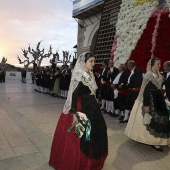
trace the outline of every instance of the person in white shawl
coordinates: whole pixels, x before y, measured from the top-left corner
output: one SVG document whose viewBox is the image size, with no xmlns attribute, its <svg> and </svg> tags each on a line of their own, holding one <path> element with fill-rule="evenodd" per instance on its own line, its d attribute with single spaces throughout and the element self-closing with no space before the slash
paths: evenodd
<svg viewBox="0 0 170 170">
<path fill-rule="evenodd" d="M 170 143 L 170 138 L 169 140 L 170 132 L 170 128 L 169 115 L 163 95 L 161 90 L 163 78 L 159 72 L 161 66 L 161 62 L 159 58 L 152 58 L 148 63 L 147 68 L 147 72 L 144 77 L 140 91 L 137 99 L 136 100 L 134 105 L 126 128 L 125 133 L 128 137 L 138 142 L 139 142 L 150 145 L 156 150 L 159 151 L 163 151 L 162 147 L 160 146 L 165 145 L 169 145 Z"/>
</svg>

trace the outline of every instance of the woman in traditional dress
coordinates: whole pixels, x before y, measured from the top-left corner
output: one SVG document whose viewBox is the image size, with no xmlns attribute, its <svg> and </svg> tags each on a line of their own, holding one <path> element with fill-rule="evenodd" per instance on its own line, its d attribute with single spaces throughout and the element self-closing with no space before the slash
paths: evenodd
<svg viewBox="0 0 170 170">
<path fill-rule="evenodd" d="M 60 83 L 60 69 L 61 68 L 57 67 L 55 69 L 55 74 L 54 75 L 56 79 L 55 82 L 53 90 L 53 93 L 55 97 L 59 97 L 60 95 L 60 85 L 59 87 Z"/>
<path fill-rule="evenodd" d="M 72 76 L 67 99 L 62 113 L 59 119 L 54 136 L 51 151 L 50 159 L 49 164 L 58 170 L 100 170 L 103 168 L 104 162 L 107 156 L 108 152 L 107 129 L 106 124 L 96 100 L 95 94 L 97 87 L 93 73 L 91 70 L 93 69 L 95 58 L 90 52 L 82 54 L 78 59 L 75 66 Z M 80 119 L 83 120 L 87 120 L 91 125 L 91 129 L 86 123 L 84 134 L 77 136 L 74 130 L 77 129 L 77 124 L 68 134 L 68 130 L 72 125 L 72 128 L 77 121 L 78 123 Z"/>
<path fill-rule="evenodd" d="M 163 150 L 161 146 L 164 145 L 169 145 L 170 143 L 170 126 L 168 110 L 167 110 L 165 101 L 161 91 L 162 83 L 163 79 L 160 73 L 159 72 L 161 66 L 161 62 L 160 59 L 156 58 L 152 58 L 148 63 L 147 68 L 147 72 L 144 77 L 140 92 L 137 99 L 136 100 L 134 105 L 126 128 L 125 133 L 128 137 L 138 142 L 139 142 L 150 145 L 156 150 L 160 151 L 164 151 Z"/>
</svg>

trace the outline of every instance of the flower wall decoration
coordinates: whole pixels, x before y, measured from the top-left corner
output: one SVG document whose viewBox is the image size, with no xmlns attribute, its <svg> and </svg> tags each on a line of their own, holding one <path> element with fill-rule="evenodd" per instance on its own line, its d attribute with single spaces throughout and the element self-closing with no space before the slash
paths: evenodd
<svg viewBox="0 0 170 170">
<path fill-rule="evenodd" d="M 163 1 L 155 0 L 122 0 L 121 8 L 118 17 L 118 21 L 116 25 L 116 33 L 111 53 L 111 57 L 114 61 L 115 66 L 119 67 L 119 64 L 124 63 L 131 59 L 136 61 L 138 67 L 144 72 L 145 72 L 147 62 L 150 58 L 155 57 L 161 58 L 162 62 L 169 60 L 170 52 L 170 12 L 170 0 Z"/>
<path fill-rule="evenodd" d="M 160 58 L 162 63 L 163 63 L 168 60 L 169 60 L 170 52 L 170 26 L 170 22 L 169 13 L 170 15 L 169 9 L 166 5 L 164 8 L 160 9 L 155 9 L 152 13 L 152 14 L 147 23 L 146 27 L 143 32 L 135 48 L 132 52 L 129 59 L 131 60 L 135 60 L 138 67 L 144 72 L 146 71 L 146 65 L 148 60 L 153 57 L 157 57 Z"/>
<path fill-rule="evenodd" d="M 114 56 L 114 52 L 115 52 L 117 47 L 117 43 L 118 35 L 115 35 L 114 38 L 113 44 L 111 52 L 111 60 L 113 60 Z"/>
<path fill-rule="evenodd" d="M 110 55 L 115 58 L 114 59 L 115 66 L 117 66 L 121 63 L 124 63 L 129 59 L 132 52 L 136 47 L 136 45 L 142 34 L 151 15 L 153 10 L 156 9 L 156 8 L 159 3 L 158 1 L 148 2 L 146 2 L 142 5 L 134 6 L 135 1 L 137 0 L 122 0 L 122 2 L 120 12 L 118 16 L 118 21 L 116 25 L 116 34 L 118 37 L 116 40 L 116 50 L 112 50 L 112 54 Z M 113 47 L 114 49 L 114 44 Z"/>
</svg>

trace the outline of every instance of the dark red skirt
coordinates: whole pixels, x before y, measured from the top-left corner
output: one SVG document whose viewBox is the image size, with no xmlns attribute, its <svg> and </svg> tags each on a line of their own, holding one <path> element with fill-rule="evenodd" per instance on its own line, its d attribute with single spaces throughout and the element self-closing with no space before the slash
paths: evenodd
<svg viewBox="0 0 170 170">
<path fill-rule="evenodd" d="M 80 140 L 75 134 L 73 129 L 70 133 L 67 133 L 68 128 L 69 129 L 73 122 L 73 117 L 70 113 L 66 114 L 62 113 L 59 119 L 55 132 L 51 149 L 51 152 L 50 156 L 49 165 L 57 169 L 58 170 L 100 170 L 103 168 L 104 162 L 107 156 L 107 153 L 102 157 L 99 159 L 91 159 L 84 155 L 80 149 Z"/>
</svg>

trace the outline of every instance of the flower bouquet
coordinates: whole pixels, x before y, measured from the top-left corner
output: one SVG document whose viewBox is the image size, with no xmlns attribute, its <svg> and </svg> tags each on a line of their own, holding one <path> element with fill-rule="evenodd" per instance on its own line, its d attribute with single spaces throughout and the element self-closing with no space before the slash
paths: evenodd
<svg viewBox="0 0 170 170">
<path fill-rule="evenodd" d="M 68 130 L 67 132 L 69 133 L 74 127 L 74 131 L 77 137 L 80 138 L 84 135 L 84 132 L 86 136 L 85 139 L 86 141 L 90 141 L 91 126 L 91 122 L 90 121 L 84 113 L 78 112 L 74 109 L 71 109 L 71 113 L 76 116 L 77 119 Z"/>
</svg>

